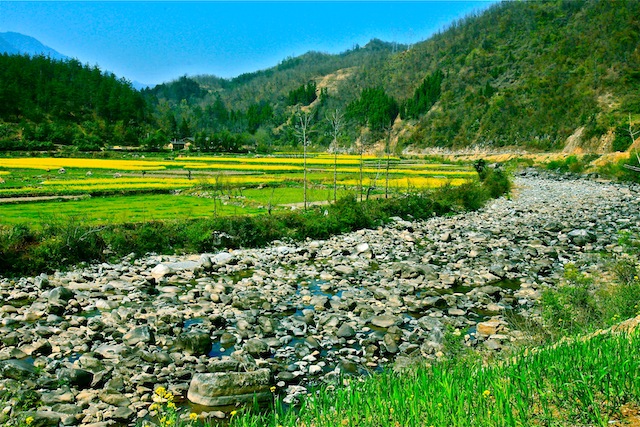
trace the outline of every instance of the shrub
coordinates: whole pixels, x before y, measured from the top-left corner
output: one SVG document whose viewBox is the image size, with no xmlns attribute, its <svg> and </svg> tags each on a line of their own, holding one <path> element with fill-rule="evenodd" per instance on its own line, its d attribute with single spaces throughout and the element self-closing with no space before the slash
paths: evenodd
<svg viewBox="0 0 640 427">
<path fill-rule="evenodd" d="M 599 275 L 591 276 L 579 271 L 575 264 L 567 264 L 565 268 L 564 281 L 556 288 L 550 288 L 544 291 L 542 297 L 542 313 L 547 332 L 553 337 L 568 335 L 574 335 L 609 326 L 622 320 L 640 315 L 640 281 L 638 277 L 640 266 L 636 255 L 623 254 L 620 258 L 610 265 L 609 269 L 614 275 L 615 279 L 604 278 Z"/>
<path fill-rule="evenodd" d="M 490 198 L 496 198 L 509 193 L 512 185 L 511 181 L 505 172 L 500 169 L 491 169 L 488 173 L 485 178 L 482 182 L 484 187 L 488 192 Z"/>
<path fill-rule="evenodd" d="M 627 150 L 631 145 L 633 141 L 629 134 L 628 125 L 620 124 L 615 130 L 615 137 L 612 143 L 612 150 L 614 151 L 623 152 Z"/>
</svg>

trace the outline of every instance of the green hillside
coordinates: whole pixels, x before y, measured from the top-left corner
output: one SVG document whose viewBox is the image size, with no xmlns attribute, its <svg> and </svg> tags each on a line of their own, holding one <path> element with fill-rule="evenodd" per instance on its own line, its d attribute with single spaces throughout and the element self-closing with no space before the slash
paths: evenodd
<svg viewBox="0 0 640 427">
<path fill-rule="evenodd" d="M 496 6 L 477 18 L 468 19 L 398 58 L 390 64 L 389 75 L 418 73 L 422 71 L 441 70 L 446 73 L 441 100 L 432 111 L 420 119 L 410 141 L 417 145 L 462 146 L 480 144 L 492 146 L 516 145 L 543 149 L 562 148 L 567 138 L 582 127 L 582 142 L 600 138 L 626 122 L 629 113 L 640 114 L 640 19 L 640 3 L 635 1 L 567 1 L 563 2 L 511 2 Z M 391 86 L 403 83 L 392 79 Z M 416 64 L 428 64 L 424 69 Z"/>
<path fill-rule="evenodd" d="M 548 150 L 563 148 L 569 136 L 576 134 L 581 145 L 591 149 L 611 147 L 617 136 L 616 148 L 626 148 L 631 140 L 625 142 L 629 114 L 640 115 L 640 54 L 638 47 L 640 40 L 640 3 L 633 1 L 556 1 L 552 2 L 508 2 L 496 5 L 480 15 L 467 17 L 426 41 L 407 48 L 377 41 L 339 55 L 331 55 L 314 52 L 285 60 L 276 67 L 228 80 L 207 76 L 185 78 L 152 90 L 165 108 L 170 106 L 194 127 L 193 131 L 208 131 L 200 118 L 216 102 L 230 111 L 247 111 L 253 105 L 267 103 L 273 110 L 263 124 L 271 131 L 289 121 L 293 109 L 286 101 L 290 92 L 310 81 L 326 92 L 316 114 L 320 119 L 336 107 L 346 111 L 348 104 L 356 101 L 363 89 L 382 88 L 402 105 L 415 103 L 418 88 L 437 75 L 441 75 L 438 97 L 423 110 L 406 115 L 395 126 L 399 145 L 451 147 L 457 148 L 473 145 L 495 147 L 515 145 L 532 149 Z M 186 80 L 195 82 L 202 95 L 179 99 L 168 95 L 167 89 Z M 285 136 L 276 133 L 269 136 L 287 142 Z M 256 131 L 242 126 L 236 126 L 237 130 Z M 352 129 L 351 141 L 358 133 Z M 186 98 L 188 106 L 179 102 Z"/>
</svg>

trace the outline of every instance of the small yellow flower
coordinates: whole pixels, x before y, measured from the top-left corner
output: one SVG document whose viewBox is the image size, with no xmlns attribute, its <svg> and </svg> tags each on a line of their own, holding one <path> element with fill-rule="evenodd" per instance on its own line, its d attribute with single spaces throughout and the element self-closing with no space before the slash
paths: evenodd
<svg viewBox="0 0 640 427">
<path fill-rule="evenodd" d="M 166 389 L 163 387 L 161 386 L 157 388 L 156 387 L 155 392 L 156 394 L 161 397 L 165 397 L 164 396 L 166 392 Z"/>
<path fill-rule="evenodd" d="M 344 419 L 341 421 L 341 425 L 343 426 L 347 426 L 349 423 L 348 419 Z"/>
<path fill-rule="evenodd" d="M 170 401 L 167 404 L 167 408 L 170 409 L 176 410 L 176 406 L 174 402 Z"/>
<path fill-rule="evenodd" d="M 270 390 L 273 394 L 276 390 L 276 387 L 275 386 L 271 386 L 270 389 Z"/>
<path fill-rule="evenodd" d="M 189 417 L 190 421 L 193 421 L 197 420 L 198 416 L 197 414 L 192 412 L 192 413 L 189 414 Z"/>
<path fill-rule="evenodd" d="M 236 409 L 235 411 L 234 409 L 233 412 L 232 410 L 230 414 L 232 418 L 234 416 L 238 413 L 237 412 Z"/>
<path fill-rule="evenodd" d="M 34 419 L 34 417 L 32 416 L 28 416 L 25 420 L 25 424 L 27 425 L 31 425 L 33 423 Z"/>
<path fill-rule="evenodd" d="M 150 405 L 149 410 L 152 411 L 159 409 L 159 405 L 156 403 L 154 403 Z"/>
<path fill-rule="evenodd" d="M 389 410 L 392 415 L 394 412 L 394 408 L 392 407 L 390 407 Z"/>
<path fill-rule="evenodd" d="M 485 390 L 482 395 L 483 395 L 484 398 L 488 398 L 491 394 L 490 390 Z"/>
</svg>

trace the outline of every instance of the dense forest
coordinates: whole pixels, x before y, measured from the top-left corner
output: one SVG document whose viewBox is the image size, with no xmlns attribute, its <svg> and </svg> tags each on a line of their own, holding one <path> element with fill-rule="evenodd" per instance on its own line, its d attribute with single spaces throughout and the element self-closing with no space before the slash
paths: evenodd
<svg viewBox="0 0 640 427">
<path fill-rule="evenodd" d="M 425 41 L 409 46 L 375 40 L 337 55 L 315 52 L 288 59 L 271 68 L 226 79 L 210 76 L 186 76 L 137 93 L 127 81 L 75 61 L 55 61 L 45 57 L 0 56 L 0 149 L 49 149 L 55 146 L 71 146 L 81 150 L 93 150 L 115 145 L 137 146 L 152 150 L 162 149 L 172 138 L 190 138 L 193 150 L 230 152 L 298 147 L 296 114 L 311 114 L 311 144 L 322 150 L 332 143 L 330 115 L 337 110 L 348 120 L 339 135 L 339 145 L 346 150 L 363 141 L 393 141 L 396 149 L 430 147 L 460 148 L 469 146 L 490 147 L 516 146 L 534 150 L 562 149 L 570 136 L 587 150 L 626 149 L 631 142 L 627 129 L 640 121 L 640 1 L 581 1 L 511 2 L 496 4 L 478 16 L 468 16 Z"/>
<path fill-rule="evenodd" d="M 99 68 L 86 66 L 75 60 L 61 61 L 42 56 L 0 55 L 0 118 L 4 124 L 0 123 L 0 150 L 51 150 L 57 145 L 74 147 L 79 150 L 97 150 L 104 146 L 104 141 L 114 144 L 138 144 L 143 136 L 143 132 L 152 122 L 151 112 L 145 99 L 126 81 L 102 72 Z"/>
</svg>

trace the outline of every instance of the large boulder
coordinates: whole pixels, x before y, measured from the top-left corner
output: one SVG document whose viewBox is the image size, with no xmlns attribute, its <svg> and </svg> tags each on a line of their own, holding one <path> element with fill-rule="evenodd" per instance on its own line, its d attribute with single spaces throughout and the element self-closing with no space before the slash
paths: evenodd
<svg viewBox="0 0 640 427">
<path fill-rule="evenodd" d="M 209 332 L 200 330 L 193 330 L 182 334 L 178 337 L 177 342 L 178 347 L 184 350 L 185 353 L 196 355 L 204 355 L 209 353 L 212 348 L 212 340 Z"/>
<path fill-rule="evenodd" d="M 382 314 L 374 317 L 370 321 L 371 324 L 377 327 L 386 329 L 401 322 L 401 319 L 393 315 L 387 314 Z"/>
<path fill-rule="evenodd" d="M 592 232 L 588 230 L 582 229 L 574 229 L 567 234 L 572 243 L 578 246 L 584 246 L 588 243 L 592 243 L 597 240 L 596 235 Z"/>
<path fill-rule="evenodd" d="M 266 342 L 260 339 L 256 338 L 252 338 L 247 341 L 244 346 L 244 350 L 252 356 L 257 357 L 269 355 L 270 351 L 269 347 Z"/>
<path fill-rule="evenodd" d="M 130 330 L 123 336 L 123 340 L 126 344 L 130 346 L 134 346 L 141 342 L 147 344 L 154 344 L 154 335 L 152 330 L 147 326 L 137 326 Z"/>
<path fill-rule="evenodd" d="M 221 406 L 234 405 L 240 403 L 251 402 L 255 399 L 259 401 L 269 400 L 273 397 L 270 388 L 270 383 L 271 377 L 269 369 L 265 368 L 250 372 L 232 372 L 198 373 L 194 374 L 190 384 L 187 396 L 192 403 L 205 406 Z"/>
<path fill-rule="evenodd" d="M 94 375 L 92 372 L 86 370 L 75 368 L 62 368 L 57 371 L 57 375 L 58 379 L 80 389 L 85 389 L 90 387 L 93 381 Z"/>
<path fill-rule="evenodd" d="M 66 306 L 69 301 L 74 297 L 74 293 L 70 289 L 63 287 L 58 287 L 51 290 L 46 294 L 48 301 L 49 305 L 55 305 Z"/>
<path fill-rule="evenodd" d="M 34 379 L 38 377 L 38 372 L 32 363 L 22 360 L 12 359 L 0 362 L 0 377 L 8 378 L 18 380 L 20 381 L 28 379 Z"/>
<path fill-rule="evenodd" d="M 173 273 L 173 270 L 168 266 L 164 264 L 157 264 L 150 272 L 151 276 L 157 281 L 159 281 L 164 278 L 164 277 Z"/>
</svg>

